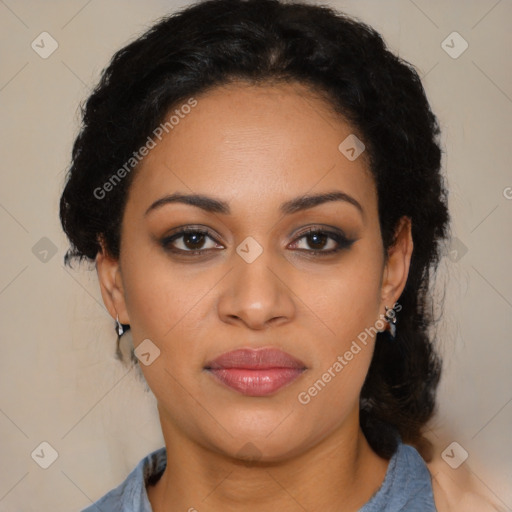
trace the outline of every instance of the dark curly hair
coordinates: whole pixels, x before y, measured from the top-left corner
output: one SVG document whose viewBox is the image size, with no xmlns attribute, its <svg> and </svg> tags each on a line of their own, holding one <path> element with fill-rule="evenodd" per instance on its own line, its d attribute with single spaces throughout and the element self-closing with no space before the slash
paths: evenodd
<svg viewBox="0 0 512 512">
<path fill-rule="evenodd" d="M 68 265 L 72 259 L 93 261 L 101 249 L 100 239 L 111 256 L 119 257 L 121 222 L 130 184 L 137 167 L 114 185 L 106 196 L 99 200 L 97 192 L 147 139 L 173 108 L 212 88 L 241 80 L 251 84 L 290 82 L 301 83 L 327 99 L 333 111 L 342 116 L 362 135 L 378 195 L 378 209 L 384 249 L 393 245 L 398 220 L 405 215 L 411 219 L 414 248 L 407 283 L 399 301 L 401 307 L 396 338 L 392 344 L 378 333 L 373 357 L 360 397 L 360 425 L 372 449 L 382 457 L 389 458 L 396 451 L 398 434 L 405 443 L 413 444 L 428 462 L 431 458 L 431 445 L 422 431 L 435 410 L 435 396 L 441 370 L 441 361 L 435 350 L 431 330 L 432 325 L 430 280 L 439 260 L 442 242 L 448 235 L 447 195 L 440 170 L 442 153 L 439 144 L 439 125 L 431 110 L 418 74 L 412 66 L 389 51 L 380 35 L 371 27 L 325 6 L 275 0 L 206 0 L 161 19 L 144 34 L 117 52 L 103 73 L 98 84 L 82 108 L 82 127 L 72 149 L 72 160 L 60 202 L 60 220 L 72 245 L 64 259 Z"/>
</svg>

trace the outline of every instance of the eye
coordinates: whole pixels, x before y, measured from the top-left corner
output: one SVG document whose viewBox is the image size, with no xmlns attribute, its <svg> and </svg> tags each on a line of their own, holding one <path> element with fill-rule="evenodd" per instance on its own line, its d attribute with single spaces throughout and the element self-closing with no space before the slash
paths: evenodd
<svg viewBox="0 0 512 512">
<path fill-rule="evenodd" d="M 338 232 L 321 229 L 310 228 L 307 232 L 300 235 L 292 248 L 302 250 L 314 255 L 326 255 L 335 253 L 343 249 L 349 248 L 353 244 L 355 240 L 350 240 L 344 236 L 341 232 Z M 298 247 L 302 244 L 311 247 Z"/>
<path fill-rule="evenodd" d="M 216 242 L 215 238 L 208 230 L 199 228 L 187 227 L 177 232 L 162 239 L 161 244 L 164 249 L 173 253 L 191 255 L 201 255 L 209 251 L 214 250 L 223 249 L 224 247 Z M 350 247 L 356 240 L 349 240 L 340 232 L 321 229 L 310 228 L 306 232 L 301 234 L 289 247 L 314 255 L 329 255 Z M 210 242 L 208 246 L 208 239 Z"/>
<path fill-rule="evenodd" d="M 203 229 L 193 228 L 185 228 L 170 236 L 165 237 L 161 242 L 164 249 L 177 253 L 202 254 L 209 250 L 223 247 L 218 244 L 209 231 Z M 204 245 L 208 239 L 212 242 L 209 247 Z"/>
</svg>

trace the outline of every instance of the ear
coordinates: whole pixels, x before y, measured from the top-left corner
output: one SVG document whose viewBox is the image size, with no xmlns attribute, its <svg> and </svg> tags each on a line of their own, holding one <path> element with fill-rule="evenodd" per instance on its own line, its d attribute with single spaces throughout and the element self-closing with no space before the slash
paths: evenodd
<svg viewBox="0 0 512 512">
<path fill-rule="evenodd" d="M 126 307 L 122 277 L 119 260 L 109 256 L 103 245 L 101 250 L 96 257 L 96 267 L 102 296 L 104 303 L 114 320 L 118 316 L 121 324 L 130 324 L 129 316 Z"/>
<path fill-rule="evenodd" d="M 393 307 L 400 296 L 406 284 L 413 248 L 412 231 L 411 218 L 403 216 L 399 222 L 395 234 L 395 243 L 389 248 L 387 253 L 388 257 L 384 269 L 382 286 L 381 291 L 381 298 L 383 306 Z"/>
</svg>

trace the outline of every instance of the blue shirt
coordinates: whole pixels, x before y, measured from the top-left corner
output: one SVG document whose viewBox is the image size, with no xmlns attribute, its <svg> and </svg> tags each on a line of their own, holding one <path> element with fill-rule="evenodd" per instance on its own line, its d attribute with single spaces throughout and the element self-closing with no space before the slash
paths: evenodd
<svg viewBox="0 0 512 512">
<path fill-rule="evenodd" d="M 379 489 L 365 505 L 358 512 L 437 512 L 434 501 L 430 474 L 424 461 L 415 448 L 400 442 L 396 451 L 390 460 L 384 481 Z M 151 453 L 141 460 L 128 476 L 124 482 L 81 512 L 153 512 L 146 491 L 146 485 L 154 484 L 160 477 L 166 466 L 166 449 L 163 447 Z"/>
</svg>

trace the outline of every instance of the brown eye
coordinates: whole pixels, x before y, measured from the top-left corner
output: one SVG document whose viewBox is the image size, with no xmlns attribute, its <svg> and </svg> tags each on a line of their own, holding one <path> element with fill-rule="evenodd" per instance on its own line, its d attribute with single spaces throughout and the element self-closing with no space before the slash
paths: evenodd
<svg viewBox="0 0 512 512">
<path fill-rule="evenodd" d="M 187 247 L 187 249 L 194 250 L 201 249 L 201 246 L 205 243 L 206 235 L 199 233 L 188 233 L 182 236 L 183 240 L 183 245 Z"/>
<path fill-rule="evenodd" d="M 331 254 L 347 248 L 353 244 L 355 240 L 350 240 L 340 233 L 331 231 L 316 229 L 311 229 L 299 236 L 293 248 L 319 255 L 324 254 Z M 297 247 L 303 239 L 305 247 Z"/>
<path fill-rule="evenodd" d="M 209 232 L 201 229 L 184 229 L 174 234 L 166 237 L 161 241 L 161 245 L 167 250 L 177 253 L 201 254 L 209 250 L 217 248 L 219 246 Z M 210 247 L 205 247 L 209 239 L 211 240 Z"/>
</svg>

